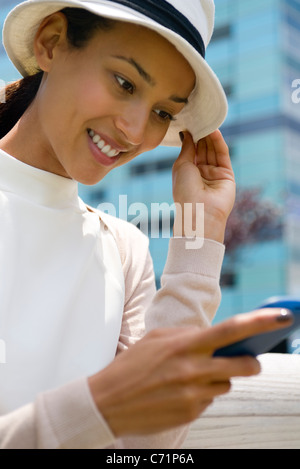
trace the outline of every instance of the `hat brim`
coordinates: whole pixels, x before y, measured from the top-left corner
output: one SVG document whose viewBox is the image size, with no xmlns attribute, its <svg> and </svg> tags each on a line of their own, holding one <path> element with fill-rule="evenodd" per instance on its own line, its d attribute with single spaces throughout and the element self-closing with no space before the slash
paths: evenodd
<svg viewBox="0 0 300 469">
<path fill-rule="evenodd" d="M 57 1 L 37 0 L 33 2 L 29 0 L 15 7 L 6 18 L 3 29 L 3 44 L 10 59 L 22 76 L 33 75 L 38 69 L 33 50 L 33 41 L 39 26 L 44 18 L 66 7 L 81 8 L 101 16 L 113 19 L 142 25 L 155 31 L 163 36 L 172 43 L 191 65 L 196 75 L 196 86 L 190 97 L 189 102 L 181 112 L 171 124 L 162 144 L 166 146 L 180 146 L 179 132 L 187 130 L 191 133 L 195 142 L 208 135 L 220 127 L 226 118 L 228 109 L 226 96 L 219 80 L 202 56 L 183 38 L 174 32 L 162 26 L 149 18 L 130 8 L 102 0 L 93 1 L 63 0 Z"/>
</svg>

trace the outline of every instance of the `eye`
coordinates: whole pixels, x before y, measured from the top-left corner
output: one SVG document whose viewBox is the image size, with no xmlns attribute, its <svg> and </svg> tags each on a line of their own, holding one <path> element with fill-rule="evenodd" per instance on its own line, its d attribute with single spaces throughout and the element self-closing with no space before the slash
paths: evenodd
<svg viewBox="0 0 300 469">
<path fill-rule="evenodd" d="M 153 111 L 156 113 L 161 120 L 166 121 L 174 121 L 176 120 L 174 116 L 166 111 L 158 110 Z"/>
<path fill-rule="evenodd" d="M 115 77 L 117 81 L 121 88 L 131 94 L 133 94 L 135 88 L 134 85 L 127 80 L 121 77 L 122 76 L 115 75 Z"/>
</svg>

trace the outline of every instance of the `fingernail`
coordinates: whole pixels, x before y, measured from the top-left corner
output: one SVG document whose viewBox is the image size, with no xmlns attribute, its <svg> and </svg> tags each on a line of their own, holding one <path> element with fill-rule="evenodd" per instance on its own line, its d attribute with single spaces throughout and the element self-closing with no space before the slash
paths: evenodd
<svg viewBox="0 0 300 469">
<path fill-rule="evenodd" d="M 293 313 L 289 310 L 285 309 L 281 309 L 280 314 L 276 317 L 277 322 L 281 323 L 290 322 L 293 318 Z"/>
<path fill-rule="evenodd" d="M 179 134 L 181 142 L 185 141 L 184 140 L 184 133 L 183 132 L 179 132 Z"/>
</svg>

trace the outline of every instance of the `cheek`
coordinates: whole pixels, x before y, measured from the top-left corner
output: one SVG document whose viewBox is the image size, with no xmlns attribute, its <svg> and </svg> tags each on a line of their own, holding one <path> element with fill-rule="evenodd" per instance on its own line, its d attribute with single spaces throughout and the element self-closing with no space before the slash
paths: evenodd
<svg viewBox="0 0 300 469">
<path fill-rule="evenodd" d="M 108 92 L 105 85 L 100 82 L 92 79 L 87 78 L 87 79 L 81 81 L 79 88 L 77 91 L 78 98 L 80 95 L 80 102 L 81 104 L 79 112 L 84 113 L 84 117 L 88 118 L 88 119 L 100 117 L 104 115 L 113 111 L 114 107 L 114 101 Z"/>
<path fill-rule="evenodd" d="M 67 80 L 61 81 L 60 84 L 55 86 L 55 95 L 51 90 L 52 86 L 50 86 L 50 93 L 46 93 L 52 99 L 52 103 L 48 98 L 48 105 L 46 109 L 52 108 L 52 114 L 56 112 L 56 116 L 63 116 L 65 123 L 69 126 L 77 125 L 90 119 L 99 117 L 103 112 L 107 112 L 113 105 L 104 86 L 92 76 L 85 74 L 78 74 L 74 77 Z M 62 124 L 61 119 L 58 120 L 59 126 Z M 55 102 L 51 97 L 56 96 Z M 65 87 L 62 83 L 66 83 Z"/>
<path fill-rule="evenodd" d="M 161 125 L 159 126 L 151 126 L 151 130 L 148 135 L 147 135 L 144 143 L 144 147 L 143 152 L 150 151 L 156 148 L 161 144 L 165 137 L 167 133 L 169 126 L 165 126 Z"/>
</svg>

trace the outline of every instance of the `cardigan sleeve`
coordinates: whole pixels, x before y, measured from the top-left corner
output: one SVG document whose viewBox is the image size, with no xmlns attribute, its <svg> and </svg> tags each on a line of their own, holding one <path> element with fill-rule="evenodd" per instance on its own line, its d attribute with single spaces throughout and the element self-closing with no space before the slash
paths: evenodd
<svg viewBox="0 0 300 469">
<path fill-rule="evenodd" d="M 156 291 L 152 259 L 149 250 L 149 239 L 135 227 L 128 223 L 120 220 L 112 222 L 108 217 L 108 223 L 114 234 L 119 250 L 123 267 L 125 282 L 125 300 L 122 329 L 121 331 L 118 351 L 124 350 L 141 338 L 148 331 L 162 327 L 173 327 L 197 325 L 202 328 L 210 326 L 221 301 L 220 276 L 225 250 L 225 246 L 212 240 L 204 240 L 202 247 L 197 249 L 187 248 L 187 242 L 185 238 L 170 238 L 168 256 L 161 280 L 161 288 Z"/>
<path fill-rule="evenodd" d="M 103 449 L 114 443 L 115 439 L 106 423 L 96 408 L 89 389 L 87 380 L 85 377 L 53 390 L 39 394 L 35 402 L 26 405 L 10 413 L 0 417 L 0 449 Z"/>
<path fill-rule="evenodd" d="M 221 295 L 219 283 L 220 275 L 225 249 L 223 245 L 211 240 L 205 240 L 201 248 L 197 249 L 187 249 L 186 239 L 172 238 L 170 242 L 166 265 L 161 280 L 161 289 L 156 291 L 152 260 L 149 251 L 149 240 L 136 228 L 125 222 L 118 222 L 118 228 L 114 233 L 118 245 L 123 267 L 126 293 L 123 322 L 119 343 L 118 352 L 124 350 L 138 340 L 147 332 L 153 329 L 164 327 L 174 327 L 196 325 L 200 327 L 206 327 L 210 325 L 220 303 Z M 152 448 L 169 449 L 180 448 L 183 444 L 190 426 L 183 426 L 169 431 L 145 437 L 127 437 L 114 443 L 114 448 L 133 449 L 139 448 L 148 449 Z"/>
</svg>

